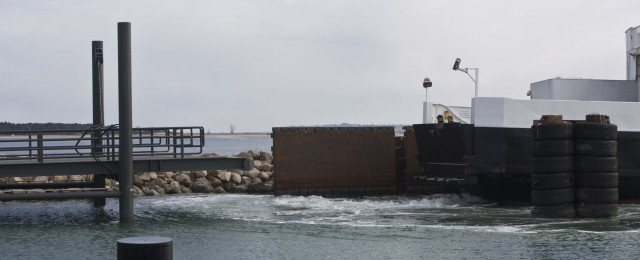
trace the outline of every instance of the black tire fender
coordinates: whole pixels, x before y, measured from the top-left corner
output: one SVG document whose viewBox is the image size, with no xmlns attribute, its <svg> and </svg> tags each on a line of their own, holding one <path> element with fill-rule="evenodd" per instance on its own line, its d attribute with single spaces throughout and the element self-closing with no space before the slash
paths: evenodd
<svg viewBox="0 0 640 260">
<path fill-rule="evenodd" d="M 603 156 L 616 157 L 618 148 L 617 141 L 605 140 L 586 140 L 577 139 L 575 142 L 575 155 L 594 156 Z"/>
<path fill-rule="evenodd" d="M 573 203 L 575 200 L 574 188 L 567 188 L 565 189 L 541 190 L 533 190 L 531 196 L 532 194 L 532 204 L 536 206 L 545 205 L 556 205 L 569 203 Z"/>
<path fill-rule="evenodd" d="M 554 140 L 542 140 L 533 142 L 533 157 L 544 157 L 565 156 L 569 156 L 574 154 L 574 144 L 572 140 L 566 139 L 558 139 Z"/>
<path fill-rule="evenodd" d="M 587 203 L 578 202 L 575 206 L 576 216 L 580 217 L 593 218 L 598 218 L 613 217 L 618 215 L 618 204 L 614 203 L 609 204 Z"/>
<path fill-rule="evenodd" d="M 608 140 L 617 140 L 617 125 L 613 124 L 606 124 L 587 122 L 577 122 L 574 127 L 575 133 L 575 138 L 578 139 Z"/>
<path fill-rule="evenodd" d="M 574 174 L 571 172 L 564 173 L 552 173 L 542 174 L 532 173 L 531 178 L 532 190 L 540 190 L 555 189 L 570 188 L 574 187 Z"/>
<path fill-rule="evenodd" d="M 618 188 L 619 184 L 619 177 L 618 172 L 594 172 L 588 173 L 577 173 L 575 176 L 575 183 L 576 187 L 585 188 Z"/>
<path fill-rule="evenodd" d="M 617 172 L 618 164 L 617 157 L 609 157 L 587 156 L 575 156 L 575 168 L 576 172 L 580 173 L 589 172 Z"/>
<path fill-rule="evenodd" d="M 574 134 L 574 128 L 571 122 L 564 121 L 562 122 L 557 122 L 536 124 L 532 125 L 531 129 L 533 140 L 542 140 L 565 139 L 572 139 Z"/>
<path fill-rule="evenodd" d="M 576 190 L 576 202 L 593 203 L 617 203 L 619 196 L 619 192 L 618 188 L 582 188 L 578 187 Z"/>
</svg>

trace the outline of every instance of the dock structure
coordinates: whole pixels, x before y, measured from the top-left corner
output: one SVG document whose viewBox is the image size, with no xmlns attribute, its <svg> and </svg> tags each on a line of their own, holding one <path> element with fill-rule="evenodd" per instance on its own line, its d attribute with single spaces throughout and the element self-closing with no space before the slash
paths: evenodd
<svg viewBox="0 0 640 260">
<path fill-rule="evenodd" d="M 253 160 L 243 158 L 211 157 L 198 156 L 202 153 L 205 142 L 203 127 L 166 127 L 132 128 L 131 65 L 131 23 L 122 22 L 118 24 L 118 67 L 119 125 L 104 126 L 103 85 L 103 45 L 101 41 L 92 41 L 93 109 L 93 126 L 89 129 L 0 132 L 0 178 L 9 177 L 69 175 L 79 175 L 90 174 L 94 176 L 92 182 L 66 182 L 54 183 L 44 182 L 0 183 L 0 201 L 19 200 L 62 199 L 93 199 L 96 206 L 105 206 L 105 198 L 119 198 L 120 223 L 133 223 L 133 172 L 238 169 L 253 169 Z M 107 176 L 120 182 L 119 190 L 105 189 L 105 181 Z"/>
</svg>

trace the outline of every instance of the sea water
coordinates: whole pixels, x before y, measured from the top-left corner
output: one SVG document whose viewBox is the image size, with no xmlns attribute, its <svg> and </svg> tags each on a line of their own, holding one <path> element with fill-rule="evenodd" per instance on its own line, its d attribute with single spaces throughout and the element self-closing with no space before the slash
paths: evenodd
<svg viewBox="0 0 640 260">
<path fill-rule="evenodd" d="M 139 197 L 134 200 L 134 224 L 126 226 L 118 224 L 118 199 L 108 199 L 105 208 L 95 208 L 88 200 L 0 202 L 0 259 L 116 259 L 117 239 L 138 236 L 165 236 L 173 239 L 174 259 L 521 259 L 636 259 L 640 253 L 640 205 L 620 204 L 620 216 L 606 219 L 543 219 L 530 217 L 530 206 L 504 206 L 466 194 L 452 194 L 421 196 L 399 196 L 336 198 L 232 194 L 182 194 L 151 197 Z M 222 145 L 228 151 L 210 150 L 221 154 L 231 154 L 246 150 L 264 150 L 271 146 L 268 136 L 253 137 L 238 141 L 251 144 L 250 138 L 257 138 L 261 144 L 230 149 L 228 145 Z M 207 145 L 223 142 L 214 137 Z M 230 139 L 239 137 L 225 136 Z"/>
</svg>

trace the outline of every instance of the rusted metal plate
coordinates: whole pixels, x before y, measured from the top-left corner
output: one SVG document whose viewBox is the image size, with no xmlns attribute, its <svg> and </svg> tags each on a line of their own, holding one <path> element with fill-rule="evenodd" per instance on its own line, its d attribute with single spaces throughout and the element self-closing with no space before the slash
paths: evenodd
<svg viewBox="0 0 640 260">
<path fill-rule="evenodd" d="M 358 195 L 395 192 L 396 176 L 395 144 L 393 127 L 326 127 L 304 128 L 288 127 L 290 128 L 273 128 L 273 149 L 275 173 L 274 184 L 275 194 L 316 195 Z"/>
<path fill-rule="evenodd" d="M 415 177 L 423 175 L 422 168 L 419 162 L 418 157 L 418 149 L 415 134 L 413 127 L 405 127 L 404 138 L 404 142 L 405 166 L 405 183 L 409 184 L 415 182 Z"/>
</svg>

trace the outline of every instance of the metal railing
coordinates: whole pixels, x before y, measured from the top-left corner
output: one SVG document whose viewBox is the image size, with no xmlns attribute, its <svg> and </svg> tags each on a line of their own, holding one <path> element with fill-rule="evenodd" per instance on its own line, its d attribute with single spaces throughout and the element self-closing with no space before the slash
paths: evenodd
<svg viewBox="0 0 640 260">
<path fill-rule="evenodd" d="M 119 151 L 118 127 L 93 128 L 84 130 L 77 129 L 71 130 L 21 131 L 0 131 L 0 161 L 13 160 L 36 160 L 41 163 L 48 159 L 87 158 L 93 158 L 97 160 L 113 161 L 117 160 Z M 203 127 L 150 127 L 148 128 L 133 128 L 132 140 L 134 156 L 156 156 L 160 155 L 184 158 L 184 155 L 201 154 L 205 143 Z"/>
</svg>

